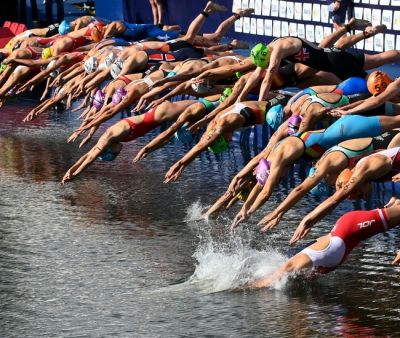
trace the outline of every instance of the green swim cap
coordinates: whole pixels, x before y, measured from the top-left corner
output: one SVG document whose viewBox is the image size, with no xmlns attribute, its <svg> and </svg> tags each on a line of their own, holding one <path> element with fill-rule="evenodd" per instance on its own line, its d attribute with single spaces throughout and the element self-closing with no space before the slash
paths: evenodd
<svg viewBox="0 0 400 338">
<path fill-rule="evenodd" d="M 243 74 L 239 71 L 238 70 L 235 74 L 236 78 L 239 79 L 240 79 L 240 78 Z"/>
<path fill-rule="evenodd" d="M 233 92 L 232 88 L 228 87 L 226 88 L 225 88 L 220 97 L 219 100 L 221 103 L 225 101 L 232 93 Z"/>
<path fill-rule="evenodd" d="M 7 67 L 7 65 L 2 63 L 1 62 L 0 68 L 0 72 L 4 72 Z"/>
<path fill-rule="evenodd" d="M 270 58 L 270 53 L 269 48 L 268 46 L 261 43 L 260 43 L 253 47 L 251 51 L 250 56 L 252 62 L 257 66 L 263 68 L 267 68 Z"/>
<path fill-rule="evenodd" d="M 220 153 L 228 149 L 229 147 L 229 142 L 225 139 L 223 135 L 220 135 L 217 140 L 214 141 L 208 148 L 208 150 L 214 153 Z"/>
</svg>

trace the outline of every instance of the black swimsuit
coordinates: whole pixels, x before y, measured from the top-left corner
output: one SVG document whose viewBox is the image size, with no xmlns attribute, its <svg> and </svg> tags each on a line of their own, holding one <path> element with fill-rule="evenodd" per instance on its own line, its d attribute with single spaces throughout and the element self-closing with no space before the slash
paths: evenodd
<svg viewBox="0 0 400 338">
<path fill-rule="evenodd" d="M 297 38 L 302 42 L 302 46 L 298 52 L 285 58 L 285 60 L 296 63 L 301 63 L 312 68 L 320 70 L 334 73 L 339 79 L 344 80 L 352 76 L 365 78 L 367 74 L 363 69 L 364 65 L 364 54 L 354 55 L 343 50 L 334 47 L 332 48 L 321 48 L 310 42 L 301 38 Z"/>
</svg>

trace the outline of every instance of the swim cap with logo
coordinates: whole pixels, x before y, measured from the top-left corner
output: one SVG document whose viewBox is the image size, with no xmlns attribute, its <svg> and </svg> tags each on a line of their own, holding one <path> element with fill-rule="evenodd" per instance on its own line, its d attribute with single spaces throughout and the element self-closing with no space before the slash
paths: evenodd
<svg viewBox="0 0 400 338">
<path fill-rule="evenodd" d="M 207 93 L 214 87 L 210 85 L 208 81 L 204 83 L 193 83 L 191 84 L 191 88 L 197 93 L 201 95 Z"/>
<path fill-rule="evenodd" d="M 71 30 L 71 26 L 69 22 L 65 20 L 63 20 L 60 24 L 58 28 L 58 31 L 60 35 L 64 35 L 70 32 Z"/>
<path fill-rule="evenodd" d="M 104 30 L 103 27 L 97 24 L 91 28 L 91 32 L 90 35 L 93 41 L 96 42 L 100 42 L 103 38 L 104 34 Z"/>
<path fill-rule="evenodd" d="M 121 59 L 117 58 L 113 65 L 112 63 L 110 72 L 113 79 L 119 78 L 118 77 L 122 70 L 123 66 L 123 61 Z"/>
<path fill-rule="evenodd" d="M 229 142 L 225 139 L 223 135 L 220 135 L 207 149 L 214 153 L 220 153 L 228 149 L 229 147 Z"/>
<path fill-rule="evenodd" d="M 116 105 L 120 103 L 125 96 L 126 96 L 127 92 L 124 87 L 119 87 L 115 92 L 112 97 L 112 101 L 113 105 Z"/>
<path fill-rule="evenodd" d="M 271 107 L 268 111 L 266 115 L 266 120 L 268 124 L 272 129 L 276 130 L 283 123 L 285 118 L 284 107 L 280 104 Z"/>
<path fill-rule="evenodd" d="M 294 133 L 298 132 L 299 128 L 300 125 L 303 119 L 302 116 L 298 115 L 293 115 L 288 119 L 287 130 L 289 136 L 294 134 Z"/>
<path fill-rule="evenodd" d="M 385 91 L 388 85 L 394 81 L 388 76 L 388 74 L 382 71 L 374 71 L 368 76 L 367 85 L 369 92 L 373 95 L 377 95 Z"/>
<path fill-rule="evenodd" d="M 93 99 L 93 105 L 96 109 L 98 111 L 101 109 L 104 104 L 105 99 L 105 95 L 103 91 L 99 89 L 100 90 L 97 90 Z"/>
<path fill-rule="evenodd" d="M 265 185 L 270 173 L 271 162 L 269 160 L 262 158 L 259 163 L 256 169 L 256 176 L 257 182 L 261 185 Z"/>
<path fill-rule="evenodd" d="M 261 43 L 260 43 L 253 47 L 251 51 L 250 56 L 251 61 L 257 66 L 263 68 L 267 68 L 269 64 L 270 57 L 270 53 L 269 48 L 268 46 Z"/>
<path fill-rule="evenodd" d="M 88 74 L 92 73 L 97 70 L 98 66 L 98 62 L 96 57 L 94 56 L 92 56 L 84 62 L 84 68 L 86 73 Z"/>
<path fill-rule="evenodd" d="M 225 88 L 220 97 L 219 100 L 221 103 L 225 101 L 232 93 L 233 92 L 232 88 L 228 87 L 226 88 Z"/>
</svg>

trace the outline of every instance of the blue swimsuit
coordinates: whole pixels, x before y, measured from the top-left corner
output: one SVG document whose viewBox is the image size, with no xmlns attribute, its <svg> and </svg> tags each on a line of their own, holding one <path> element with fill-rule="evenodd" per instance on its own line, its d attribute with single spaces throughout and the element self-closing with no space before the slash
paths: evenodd
<svg viewBox="0 0 400 338">
<path fill-rule="evenodd" d="M 296 133 L 291 137 L 297 137 L 303 141 L 305 149 L 304 152 L 303 157 L 307 159 L 313 159 L 321 157 L 326 150 L 344 141 L 352 139 L 368 137 L 374 137 L 382 134 L 380 120 L 378 116 L 367 117 L 359 115 L 346 115 L 339 119 L 323 132 L 311 132 L 309 131 Z"/>
</svg>

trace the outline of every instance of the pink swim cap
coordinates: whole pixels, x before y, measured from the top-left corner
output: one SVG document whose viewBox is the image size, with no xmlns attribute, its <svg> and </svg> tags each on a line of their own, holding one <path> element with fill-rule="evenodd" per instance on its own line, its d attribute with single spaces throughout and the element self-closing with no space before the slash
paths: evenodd
<svg viewBox="0 0 400 338">
<path fill-rule="evenodd" d="M 265 185 L 266 182 L 270 173 L 270 169 L 271 163 L 269 160 L 262 158 L 264 159 L 261 159 L 257 167 L 256 172 L 256 176 L 257 182 L 261 185 Z"/>
<path fill-rule="evenodd" d="M 288 120 L 288 125 L 287 130 L 288 128 L 288 135 L 291 135 L 299 131 L 299 127 L 303 119 L 303 117 L 299 115 L 292 115 Z"/>
<path fill-rule="evenodd" d="M 115 92 L 112 97 L 112 101 L 113 105 L 116 105 L 120 103 L 125 96 L 126 96 L 127 92 L 124 87 L 119 87 Z"/>
<path fill-rule="evenodd" d="M 100 89 L 96 91 L 93 101 L 93 105 L 96 109 L 98 112 L 101 109 L 104 104 L 105 99 L 105 95 L 102 90 L 101 91 Z"/>
</svg>

